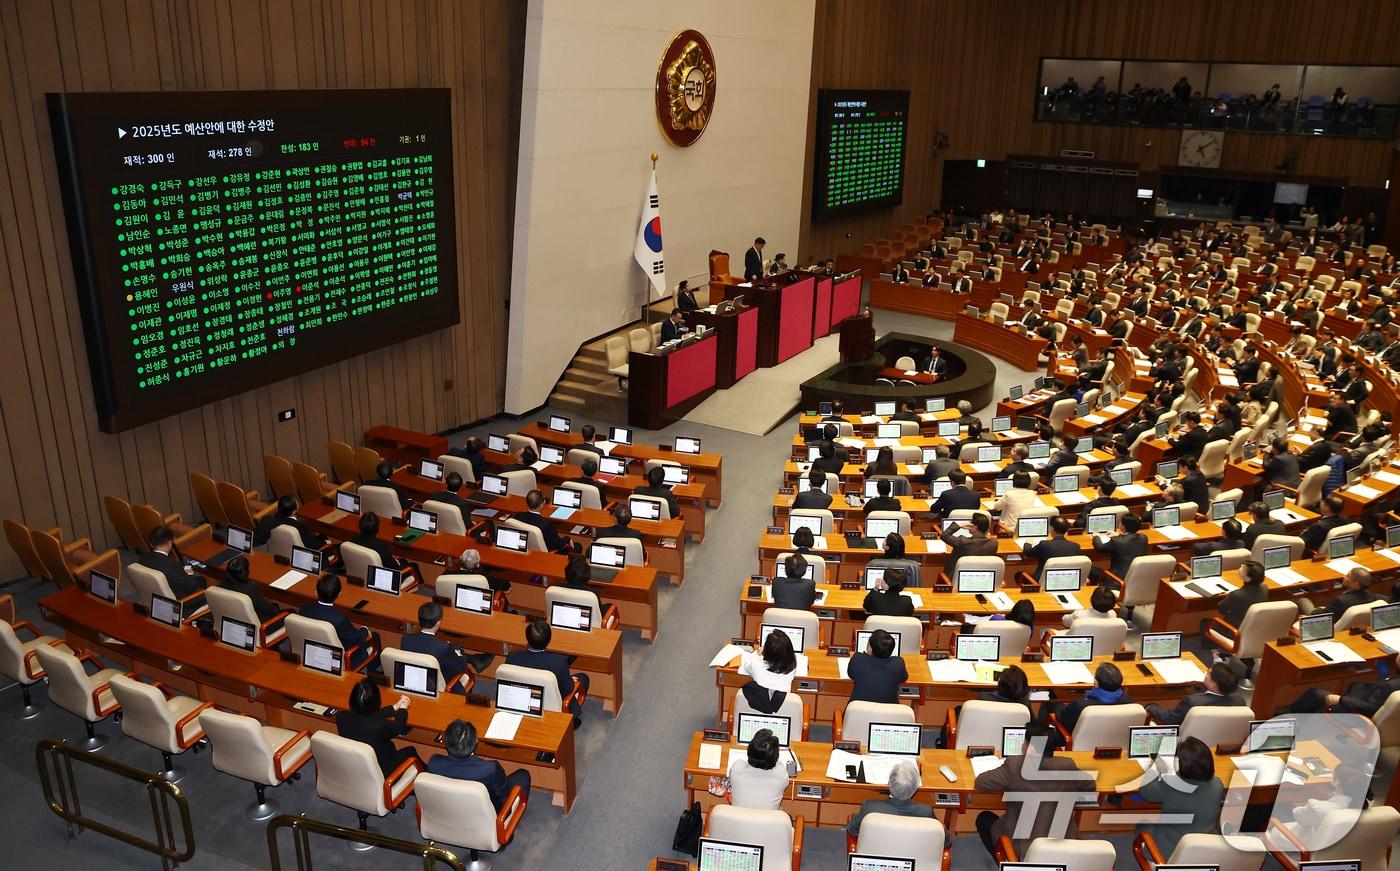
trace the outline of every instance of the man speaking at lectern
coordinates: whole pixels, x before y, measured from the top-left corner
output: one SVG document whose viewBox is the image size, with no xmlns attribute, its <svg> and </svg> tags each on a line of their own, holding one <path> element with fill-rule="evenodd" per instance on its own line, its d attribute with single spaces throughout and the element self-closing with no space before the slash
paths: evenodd
<svg viewBox="0 0 1400 871">
<path fill-rule="evenodd" d="M 754 240 L 753 246 L 745 252 L 745 268 L 744 273 L 746 282 L 754 282 L 763 276 L 763 258 L 762 251 L 766 242 L 761 236 Z"/>
</svg>

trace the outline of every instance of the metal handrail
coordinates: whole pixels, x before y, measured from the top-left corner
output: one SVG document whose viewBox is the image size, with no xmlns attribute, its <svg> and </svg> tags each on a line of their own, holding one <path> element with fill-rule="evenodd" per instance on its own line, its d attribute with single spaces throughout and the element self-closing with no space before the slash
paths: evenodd
<svg viewBox="0 0 1400 871">
<path fill-rule="evenodd" d="M 170 869 L 193 858 L 196 848 L 188 802 L 182 790 L 159 774 L 143 770 L 101 755 L 86 752 L 63 741 L 44 740 L 37 744 L 35 754 L 45 801 L 56 815 L 65 821 L 71 839 L 89 829 L 160 857 L 163 869 Z M 84 815 L 74 775 L 74 759 L 100 770 L 144 784 L 150 804 L 156 840 L 152 841 Z M 180 815 L 181 840 L 177 842 L 171 812 L 171 801 Z M 181 850 L 175 845 L 181 841 L 185 845 Z"/>
<path fill-rule="evenodd" d="M 454 871 L 465 871 L 465 865 L 457 855 L 433 843 L 409 841 L 356 828 L 347 827 L 299 815 L 281 814 L 268 822 L 267 835 L 270 858 L 270 871 L 281 871 L 282 866 L 277 837 L 280 830 L 289 828 L 293 833 L 298 871 L 312 870 L 310 835 L 314 834 L 368 845 L 407 855 L 422 856 L 424 871 L 432 871 L 438 861 Z"/>
</svg>

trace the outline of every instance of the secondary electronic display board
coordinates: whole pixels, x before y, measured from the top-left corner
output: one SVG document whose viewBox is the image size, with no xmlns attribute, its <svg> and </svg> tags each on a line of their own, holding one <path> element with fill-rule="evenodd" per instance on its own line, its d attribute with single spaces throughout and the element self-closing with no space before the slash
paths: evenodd
<svg viewBox="0 0 1400 871">
<path fill-rule="evenodd" d="M 821 90 L 819 97 L 815 158 L 813 212 L 815 218 L 833 217 L 872 208 L 895 205 L 902 202 L 909 91 L 869 91 Z"/>
<path fill-rule="evenodd" d="M 445 89 L 250 91 L 48 94 L 48 103 L 65 203 L 97 410 L 104 431 L 120 431 L 459 322 L 449 92 Z"/>
</svg>

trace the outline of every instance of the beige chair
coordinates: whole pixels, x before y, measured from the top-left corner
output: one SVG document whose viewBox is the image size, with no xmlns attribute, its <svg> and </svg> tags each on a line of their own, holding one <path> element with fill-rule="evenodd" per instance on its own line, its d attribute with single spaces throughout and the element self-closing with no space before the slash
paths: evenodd
<svg viewBox="0 0 1400 871">
<path fill-rule="evenodd" d="M 143 682 L 124 674 L 115 674 L 110 681 L 111 691 L 122 711 L 121 728 L 126 735 L 159 751 L 164 767 L 160 773 L 169 782 L 178 783 L 186 773 L 174 764 L 173 756 L 188 750 L 204 738 L 205 734 L 198 717 L 213 704 L 190 697 L 171 694 L 161 686 Z"/>
<path fill-rule="evenodd" d="M 622 392 L 629 374 L 629 351 L 626 340 L 619 336 L 610 336 L 605 341 L 605 353 L 607 370 L 609 374 L 618 379 L 618 391 Z"/>
<path fill-rule="evenodd" d="M 906 371 L 917 369 L 917 365 L 912 357 L 906 355 L 898 357 L 894 364 L 894 368 Z"/>
<path fill-rule="evenodd" d="M 1222 575 L 1228 572 L 1236 570 L 1245 562 L 1251 559 L 1252 555 L 1250 550 L 1246 548 L 1234 548 L 1221 551 L 1216 551 L 1213 555 L 1221 557 L 1221 569 Z"/>
<path fill-rule="evenodd" d="M 1400 810 L 1379 803 L 1359 812 L 1353 809 L 1336 809 L 1326 812 L 1308 843 L 1301 842 L 1283 823 L 1271 818 L 1265 837 L 1271 855 L 1285 868 L 1295 868 L 1298 861 L 1322 862 L 1360 859 L 1360 871 L 1386 871 L 1390 867 L 1389 856 L 1391 843 L 1400 832 Z M 1312 845 L 1317 845 L 1317 849 L 1307 850 Z"/>
<path fill-rule="evenodd" d="M 808 729 L 809 719 L 802 696 L 793 692 L 787 694 L 775 715 L 790 717 L 790 739 L 796 741 L 808 741 Z M 751 707 L 743 693 L 739 692 L 735 694 L 728 712 L 727 721 L 732 735 L 738 736 L 738 717 L 742 714 L 768 715 Z"/>
<path fill-rule="evenodd" d="M 1077 404 L 1073 398 L 1060 399 L 1053 405 L 1048 416 L 1048 421 L 1053 432 L 1060 433 L 1063 429 L 1066 422 L 1074 416 Z"/>
<path fill-rule="evenodd" d="M 500 474 L 507 482 L 507 494 L 514 496 L 525 496 L 532 490 L 537 489 L 537 482 L 535 470 L 530 469 L 504 472 Z"/>
<path fill-rule="evenodd" d="M 528 447 L 538 455 L 539 451 L 539 447 L 538 443 L 534 438 L 517 433 L 508 433 L 506 437 L 509 447 L 510 454 L 518 454 L 523 448 Z"/>
<path fill-rule="evenodd" d="M 554 673 L 548 670 L 517 665 L 502 664 L 497 666 L 494 677 L 498 680 L 510 681 L 541 687 L 543 691 L 542 709 L 546 711 L 561 712 L 572 709 L 575 703 L 580 707 L 586 702 L 587 694 L 577 677 L 573 677 L 572 687 L 567 697 L 561 695 L 557 679 Z"/>
<path fill-rule="evenodd" d="M 1126 607 L 1154 606 L 1161 583 L 1170 578 L 1177 565 L 1174 556 L 1163 554 L 1148 554 L 1137 557 L 1133 560 L 1123 578 L 1119 578 L 1106 571 L 1104 575 L 1119 582 L 1122 593 L 1120 604 Z"/>
<path fill-rule="evenodd" d="M 895 703 L 880 703 L 860 701 L 850 701 L 843 708 L 835 711 L 832 735 L 839 736 L 838 740 L 854 741 L 866 746 L 868 740 L 869 728 L 872 723 L 900 724 L 912 724 L 916 722 L 912 706 Z"/>
<path fill-rule="evenodd" d="M 190 478 L 191 491 L 206 523 L 227 524 L 230 520 L 219 496 L 217 482 L 210 476 L 200 473 L 191 473 Z"/>
<path fill-rule="evenodd" d="M 820 534 L 825 535 L 831 534 L 835 526 L 833 512 L 827 509 L 794 509 L 790 511 L 790 518 L 802 517 L 820 520 Z"/>
<path fill-rule="evenodd" d="M 1115 871 L 1116 852 L 1112 843 L 1106 840 L 1068 839 L 1042 837 L 1031 840 L 1024 857 L 1018 857 L 1011 839 L 1005 835 L 1000 837 L 997 852 L 997 858 L 1010 862 L 1020 861 L 1030 865 L 1061 866 L 1080 871 Z"/>
<path fill-rule="evenodd" d="M 1203 448 L 1199 458 L 1199 471 L 1210 481 L 1215 481 L 1223 477 L 1227 457 L 1231 443 L 1229 439 L 1217 439 L 1207 443 Z"/>
<path fill-rule="evenodd" d="M 136 601 L 149 610 L 153 595 L 157 594 L 170 599 L 176 598 L 164 574 L 136 563 L 130 563 L 126 568 L 127 574 L 136 593 Z M 183 612 L 207 594 L 207 589 L 192 594 L 180 600 Z M 209 607 L 205 604 L 192 611 L 183 614 L 183 620 L 187 623 L 207 612 Z"/>
<path fill-rule="evenodd" d="M 955 564 L 955 574 L 964 571 L 993 571 L 995 575 L 994 580 L 994 589 L 998 589 L 1002 586 L 1006 569 L 1006 562 L 1001 556 L 987 555 L 962 556 Z M 945 575 L 940 576 L 943 581 L 956 585 L 956 577 L 949 578 Z"/>
<path fill-rule="evenodd" d="M 36 651 L 40 647 L 57 646 L 72 653 L 71 649 L 60 639 L 43 634 L 30 622 L 0 620 L 0 674 L 20 685 L 23 707 L 14 719 L 29 720 L 38 716 L 42 711 L 32 703 L 30 687 L 44 679 L 46 672 L 39 666 Z M 31 635 L 31 640 L 22 642 L 18 633 L 22 630 Z"/>
<path fill-rule="evenodd" d="M 333 625 L 326 621 L 304 617 L 298 614 L 287 614 L 284 624 L 289 651 L 300 657 L 305 657 L 305 643 L 309 640 L 340 650 L 343 673 L 361 670 L 369 662 L 368 653 L 358 668 L 353 668 L 350 664 L 355 656 L 366 647 L 367 643 L 356 644 L 346 651 Z"/>
<path fill-rule="evenodd" d="M 342 484 L 357 483 L 361 480 L 356 464 L 355 455 L 355 449 L 347 443 L 333 440 L 328 442 L 328 454 L 333 475 L 336 481 Z"/>
<path fill-rule="evenodd" d="M 373 513 L 386 520 L 403 516 L 403 508 L 396 491 L 391 488 L 371 485 L 361 485 L 356 492 L 360 498 L 360 508 L 361 514 Z"/>
<path fill-rule="evenodd" d="M 917 618 L 911 617 L 876 615 L 868 615 L 862 626 L 863 631 L 872 631 L 882 629 L 899 637 L 899 650 L 901 654 L 919 652 L 924 653 L 924 632 L 925 624 Z"/>
<path fill-rule="evenodd" d="M 1261 534 L 1255 540 L 1251 550 L 1251 559 L 1263 563 L 1263 552 L 1269 548 L 1285 546 L 1290 546 L 1290 561 L 1297 561 L 1304 557 L 1305 545 L 1303 539 L 1297 536 L 1268 534 Z"/>
<path fill-rule="evenodd" d="M 821 636 L 821 621 L 813 611 L 771 607 L 763 612 L 761 625 L 795 627 L 803 630 L 804 649 L 819 649 L 825 646 Z"/>
<path fill-rule="evenodd" d="M 1322 489 L 1330 471 L 1330 467 L 1324 465 L 1309 470 L 1303 474 L 1294 501 L 1301 507 L 1314 511 L 1322 499 Z"/>
<path fill-rule="evenodd" d="M 1213 750 L 1221 745 L 1242 745 L 1248 738 L 1249 725 L 1255 715 L 1250 707 L 1244 704 L 1233 706 L 1197 706 L 1190 709 L 1180 725 L 1179 741 L 1193 736 Z"/>
<path fill-rule="evenodd" d="M 376 479 L 378 475 L 378 465 L 384 459 L 379 452 L 369 447 L 361 446 L 353 448 L 354 462 L 358 478 L 361 482 Z"/>
<path fill-rule="evenodd" d="M 85 725 L 86 739 L 76 746 L 88 752 L 96 752 L 107 744 L 108 738 L 96 734 L 94 725 L 121 709 L 112 692 L 109 681 L 115 676 L 123 673 L 120 669 L 103 667 L 97 657 L 90 653 L 75 654 L 66 648 L 44 645 L 34 649 L 40 667 L 47 677 L 49 684 L 49 698 L 52 703 L 80 718 Z M 84 669 L 83 662 L 91 662 L 98 670 L 90 676 Z"/>
<path fill-rule="evenodd" d="M 1148 716 L 1145 708 L 1138 704 L 1116 704 L 1111 705 L 1091 705 L 1082 710 L 1076 722 L 1072 733 L 1065 729 L 1053 712 L 1050 720 L 1051 724 L 1059 733 L 1066 749 L 1092 750 L 1098 747 L 1127 748 L 1131 728 L 1143 726 Z"/>
<path fill-rule="evenodd" d="M 400 663 L 427 669 L 436 675 L 437 695 L 443 695 L 460 687 L 463 694 L 469 693 L 475 682 L 475 674 L 469 667 L 462 673 L 447 681 L 437 659 L 431 655 L 407 651 L 398 648 L 386 647 L 381 653 L 380 658 L 384 673 L 390 676 L 394 675 L 396 667 Z"/>
<path fill-rule="evenodd" d="M 267 551 L 289 562 L 293 554 L 293 547 L 306 547 L 298 529 L 288 524 L 281 524 L 270 530 Z"/>
<path fill-rule="evenodd" d="M 1088 556 L 1082 555 L 1060 556 L 1048 558 L 1040 572 L 1035 578 L 1036 582 L 1043 580 L 1046 572 L 1055 570 L 1072 569 L 1077 569 L 1081 571 L 1080 579 L 1088 579 L 1092 566 L 1092 561 Z"/>
<path fill-rule="evenodd" d="M 539 527 L 524 522 L 513 517 L 508 517 L 500 521 L 500 527 L 513 529 L 523 532 L 526 537 L 527 551 L 542 552 L 547 550 L 542 532 Z"/>
<path fill-rule="evenodd" d="M 381 817 L 400 807 L 412 792 L 414 780 L 424 767 L 417 758 L 410 758 L 386 776 L 381 769 L 371 745 L 321 730 L 310 737 L 311 749 L 315 762 L 317 792 L 322 798 L 356 810 L 361 831 L 368 831 L 368 818 L 371 814 Z M 352 848 L 362 851 L 372 850 L 372 845 L 356 843 Z"/>
<path fill-rule="evenodd" d="M 862 818 L 858 837 L 847 836 L 848 853 L 914 859 L 914 871 L 950 871 L 952 847 L 948 841 L 943 824 L 935 819 L 915 818 L 892 814 L 872 813 Z"/>
<path fill-rule="evenodd" d="M 653 344 L 651 334 L 648 329 L 639 327 L 633 329 L 628 332 L 627 338 L 630 351 L 641 353 L 647 353 L 651 351 Z"/>
<path fill-rule="evenodd" d="M 485 785 L 476 781 L 470 781 L 422 772 L 413 783 L 420 833 L 425 840 L 467 848 L 472 865 L 479 863 L 481 852 L 496 853 L 510 843 L 526 809 L 529 796 L 517 785 L 512 788 L 498 813 Z"/>
<path fill-rule="evenodd" d="M 1353 522 L 1342 524 L 1328 531 L 1325 536 L 1322 542 L 1317 549 L 1317 553 L 1322 554 L 1328 553 L 1328 547 L 1331 541 L 1337 538 L 1348 536 L 1359 536 L 1362 530 L 1361 524 Z"/>
<path fill-rule="evenodd" d="M 600 510 L 604 507 L 599 488 L 577 482 L 567 481 L 559 483 L 556 487 L 574 491 L 580 493 L 580 507 L 593 510 Z M 669 514 L 669 505 L 663 505 L 663 510 Z"/>
<path fill-rule="evenodd" d="M 1073 620 L 1066 630 L 1047 629 L 1042 643 L 1045 650 L 1049 650 L 1051 646 L 1051 639 L 1057 635 L 1089 636 L 1093 638 L 1093 657 L 1108 656 L 1122 648 L 1128 628 L 1126 621 L 1117 617 L 1080 617 Z"/>
<path fill-rule="evenodd" d="M 894 520 L 898 522 L 898 533 L 902 536 L 911 535 L 912 521 L 909 513 L 902 511 L 871 511 L 866 517 L 867 522 L 873 520 Z"/>
<path fill-rule="evenodd" d="M 1163 857 L 1153 836 L 1147 832 L 1137 835 L 1133 843 L 1133 852 L 1141 871 L 1151 871 L 1163 863 L 1181 867 L 1200 866 L 1217 866 L 1220 871 L 1260 871 L 1267 855 L 1258 837 L 1248 835 L 1188 834 L 1182 837 L 1170 857 Z"/>
<path fill-rule="evenodd" d="M 382 566 L 382 560 L 377 552 L 368 548 L 350 541 L 342 541 L 340 545 L 340 554 L 348 577 L 364 580 L 368 575 L 368 569 L 372 566 Z"/>
<path fill-rule="evenodd" d="M 245 817 L 253 821 L 265 821 L 279 812 L 278 805 L 266 798 L 266 787 L 279 785 L 297 776 L 297 772 L 312 758 L 310 733 L 262 725 L 254 718 L 207 707 L 198 718 L 211 746 L 213 767 L 227 774 L 253 783 L 256 791 L 256 801 L 245 810 Z"/>
<path fill-rule="evenodd" d="M 55 530 L 37 530 L 29 529 L 29 538 L 45 573 L 40 576 L 52 581 L 60 588 L 66 588 L 86 582 L 91 571 L 97 570 L 117 579 L 121 573 L 121 557 L 115 549 L 110 549 L 99 554 L 92 551 L 88 539 L 82 538 L 72 542 L 63 542 Z"/>
<path fill-rule="evenodd" d="M 275 505 L 262 503 L 258 500 L 256 491 L 247 491 L 232 482 L 224 481 L 216 481 L 216 490 L 220 502 L 229 523 L 251 530 L 255 528 L 257 520 L 275 510 Z"/>
<path fill-rule="evenodd" d="M 991 443 L 979 440 L 965 443 L 959 449 L 957 459 L 962 463 L 971 463 L 976 462 L 980 448 L 985 447 L 990 447 Z"/>
<path fill-rule="evenodd" d="M 1371 622 L 1371 610 L 1389 603 L 1385 599 L 1379 598 L 1372 602 L 1356 605 L 1349 608 L 1335 621 L 1334 632 L 1339 633 L 1349 629 L 1353 626 L 1369 627 Z"/>
<path fill-rule="evenodd" d="M 477 483 L 473 466 L 470 461 L 465 458 L 446 454 L 438 457 L 437 461 L 444 465 L 444 477 L 448 474 L 454 472 L 461 476 L 464 483 L 473 484 Z"/>
<path fill-rule="evenodd" d="M 712 808 L 706 822 L 706 836 L 735 843 L 759 845 L 763 847 L 762 871 L 800 871 L 804 821 L 803 817 L 790 818 L 786 812 L 779 810 L 759 810 L 720 804 Z"/>
<path fill-rule="evenodd" d="M 827 582 L 825 573 L 826 561 L 817 554 L 807 554 L 802 556 L 812 570 L 814 583 L 821 585 Z M 775 560 L 775 575 L 784 575 L 784 561 L 795 553 L 791 552 L 779 553 Z"/>
<path fill-rule="evenodd" d="M 277 647 L 286 637 L 286 631 L 283 623 L 287 612 L 281 612 L 266 621 L 260 621 L 250 597 L 244 593 L 215 586 L 205 589 L 207 600 L 216 631 L 222 632 L 223 619 L 230 618 L 256 627 L 256 647 Z"/>
<path fill-rule="evenodd" d="M 664 498 L 633 493 L 628 496 L 629 503 L 633 501 L 639 501 L 648 503 L 654 506 L 660 520 L 671 520 L 669 503 Z M 638 512 L 634 510 L 633 513 L 634 517 L 638 516 Z"/>
<path fill-rule="evenodd" d="M 1205 639 L 1243 660 L 1254 660 L 1261 657 L 1266 644 L 1277 640 L 1288 633 L 1297 617 L 1299 606 L 1293 601 L 1259 602 L 1249 607 L 1241 624 L 1237 629 L 1218 617 L 1210 617 L 1204 631 Z"/>
<path fill-rule="evenodd" d="M 545 607 L 548 611 L 555 602 L 579 606 L 588 606 L 591 610 L 591 628 L 616 629 L 620 618 L 616 606 L 612 604 L 603 605 L 596 593 L 589 590 L 580 590 L 559 586 L 552 586 L 545 589 Z"/>
<path fill-rule="evenodd" d="M 953 708 L 948 710 L 944 731 L 947 747 L 958 750 L 964 750 L 969 746 L 997 744 L 1003 728 L 1007 726 L 1017 727 L 1026 725 L 1030 718 L 1030 710 L 1023 704 L 973 700 L 964 704 L 960 712 Z M 988 736 L 997 736 L 997 740 L 993 740 Z"/>
<path fill-rule="evenodd" d="M 1000 638 L 999 651 L 1001 656 L 1017 656 L 1029 647 L 1032 630 L 1030 626 L 1012 620 L 986 620 L 975 625 L 972 635 L 994 635 Z"/>
</svg>

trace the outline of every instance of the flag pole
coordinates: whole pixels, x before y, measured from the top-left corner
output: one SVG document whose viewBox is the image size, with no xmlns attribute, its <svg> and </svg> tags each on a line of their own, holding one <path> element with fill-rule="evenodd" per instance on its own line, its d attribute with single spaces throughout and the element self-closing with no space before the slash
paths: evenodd
<svg viewBox="0 0 1400 871">
<path fill-rule="evenodd" d="M 652 301 L 650 297 L 652 290 L 652 285 L 650 280 L 644 273 L 643 280 L 643 306 L 644 322 L 649 329 L 652 322 Z M 652 166 L 654 174 L 659 157 L 658 152 L 652 152 L 650 158 Z"/>
</svg>

